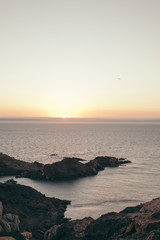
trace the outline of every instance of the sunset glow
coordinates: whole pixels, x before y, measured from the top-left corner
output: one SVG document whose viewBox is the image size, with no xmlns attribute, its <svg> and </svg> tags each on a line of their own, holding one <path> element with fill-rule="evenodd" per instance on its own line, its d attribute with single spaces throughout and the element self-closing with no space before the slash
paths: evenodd
<svg viewBox="0 0 160 240">
<path fill-rule="evenodd" d="M 49 1 L 35 0 L 35 1 L 7 0 L 0 3 L 1 34 L 0 45 L 1 50 L 0 95 L 0 117 L 47 117 L 76 118 L 160 118 L 160 70 L 159 66 L 160 58 L 160 35 L 159 31 L 160 13 L 160 1 L 143 0 L 139 1 L 118 0 L 112 1 L 90 1 Z"/>
</svg>

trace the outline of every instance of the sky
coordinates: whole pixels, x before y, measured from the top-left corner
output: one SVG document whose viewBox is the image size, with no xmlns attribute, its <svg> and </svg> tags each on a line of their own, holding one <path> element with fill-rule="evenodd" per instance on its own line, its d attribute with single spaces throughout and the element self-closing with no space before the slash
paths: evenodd
<svg viewBox="0 0 160 240">
<path fill-rule="evenodd" d="M 0 0 L 0 117 L 60 117 L 91 118 L 160 118 L 160 33 L 159 29 L 160 19 L 160 0 L 154 0 L 44 0 Z"/>
</svg>

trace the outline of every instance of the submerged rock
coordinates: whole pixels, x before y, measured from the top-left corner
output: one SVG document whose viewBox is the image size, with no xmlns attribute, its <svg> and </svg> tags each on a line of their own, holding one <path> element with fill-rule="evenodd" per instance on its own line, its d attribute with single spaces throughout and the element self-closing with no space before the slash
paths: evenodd
<svg viewBox="0 0 160 240">
<path fill-rule="evenodd" d="M 57 156 L 59 155 L 55 153 L 51 153 L 53 154 L 50 154 L 50 156 Z"/>
</svg>

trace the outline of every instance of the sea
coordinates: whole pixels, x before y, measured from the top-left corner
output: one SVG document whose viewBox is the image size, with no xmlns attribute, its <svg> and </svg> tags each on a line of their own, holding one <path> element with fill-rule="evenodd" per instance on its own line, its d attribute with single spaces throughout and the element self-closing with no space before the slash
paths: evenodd
<svg viewBox="0 0 160 240">
<path fill-rule="evenodd" d="M 160 120 L 155 121 L 151 120 L 132 121 L 120 120 L 122 121 L 106 120 L 85 120 L 51 119 L 22 119 L 24 120 L 13 119 L 9 120 L 5 119 L 0 119 L 0 151 L 15 158 L 29 162 L 37 161 L 45 164 L 59 161 L 66 157 L 76 157 L 84 159 L 88 161 L 98 156 L 111 156 L 119 158 L 125 158 L 132 161 L 132 163 L 114 168 L 107 168 L 103 171 L 99 171 L 98 175 L 74 180 L 49 182 L 33 180 L 25 178 L 15 179 L 18 183 L 30 186 L 49 197 L 54 197 L 71 201 L 71 205 L 68 206 L 64 216 L 73 219 L 79 219 L 90 216 L 96 219 L 103 214 L 115 211 L 120 211 L 129 206 L 135 206 L 141 203 L 152 200 L 154 198 L 160 197 Z M 3 182 L 15 176 L 11 177 L 1 177 L 0 182 Z"/>
</svg>

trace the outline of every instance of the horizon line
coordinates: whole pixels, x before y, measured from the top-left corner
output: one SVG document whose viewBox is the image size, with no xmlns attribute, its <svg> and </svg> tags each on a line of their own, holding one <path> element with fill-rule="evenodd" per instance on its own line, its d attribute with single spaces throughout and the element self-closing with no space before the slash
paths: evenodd
<svg viewBox="0 0 160 240">
<path fill-rule="evenodd" d="M 64 122 L 68 120 L 73 121 L 79 121 L 77 120 L 86 121 L 160 121 L 160 118 L 106 118 L 84 117 L 0 117 L 0 121 L 45 121 L 43 120 L 50 121 L 48 120 L 57 121 L 62 121 Z"/>
</svg>

